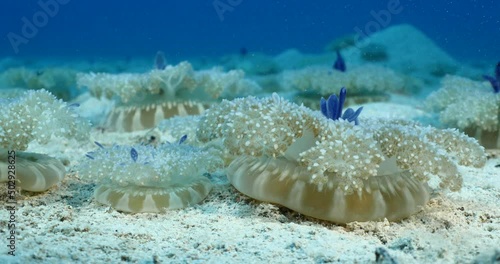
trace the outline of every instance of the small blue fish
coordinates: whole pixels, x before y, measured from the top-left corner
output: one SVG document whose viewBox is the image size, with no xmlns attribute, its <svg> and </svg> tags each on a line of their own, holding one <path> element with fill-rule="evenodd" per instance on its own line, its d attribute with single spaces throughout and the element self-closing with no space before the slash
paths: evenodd
<svg viewBox="0 0 500 264">
<path fill-rule="evenodd" d="M 500 62 L 498 62 L 495 69 L 495 77 L 494 77 L 487 75 L 483 75 L 483 78 L 490 82 L 491 85 L 494 90 L 494 93 L 499 93 L 500 91 Z"/>
<path fill-rule="evenodd" d="M 98 142 L 96 141 L 93 142 L 99 147 L 103 149 L 104 149 L 104 146 Z"/>
<path fill-rule="evenodd" d="M 138 153 L 136 149 L 135 148 L 131 148 L 130 154 L 133 161 L 136 162 L 138 158 Z"/>
<path fill-rule="evenodd" d="M 181 144 L 187 139 L 187 135 L 183 135 L 179 140 L 179 144 Z"/>
<path fill-rule="evenodd" d="M 343 72 L 347 71 L 346 70 L 346 65 L 344 60 L 339 51 L 339 50 L 336 51 L 337 57 L 337 58 L 335 62 L 334 61 L 333 69 Z"/>
<path fill-rule="evenodd" d="M 245 57 L 248 53 L 248 52 L 247 48 L 243 47 L 241 48 L 240 49 L 240 53 L 241 57 Z"/>
<path fill-rule="evenodd" d="M 495 75 L 497 80 L 500 81 L 500 61 L 499 61 L 496 66 L 495 71 Z"/>
<path fill-rule="evenodd" d="M 339 96 L 333 94 L 326 100 L 323 98 L 321 98 L 320 103 L 320 109 L 323 115 L 332 120 L 336 120 L 341 119 L 346 120 L 349 122 L 354 122 L 357 126 L 359 123 L 358 118 L 363 108 L 362 106 L 355 111 L 351 108 L 346 109 L 342 115 L 343 104 L 344 105 L 347 93 L 345 87 L 342 87 L 340 91 Z"/>
<path fill-rule="evenodd" d="M 158 51 L 156 54 L 155 59 L 155 68 L 159 70 L 163 70 L 165 69 L 167 65 L 166 66 L 166 61 L 164 53 L 162 51 Z"/>
</svg>

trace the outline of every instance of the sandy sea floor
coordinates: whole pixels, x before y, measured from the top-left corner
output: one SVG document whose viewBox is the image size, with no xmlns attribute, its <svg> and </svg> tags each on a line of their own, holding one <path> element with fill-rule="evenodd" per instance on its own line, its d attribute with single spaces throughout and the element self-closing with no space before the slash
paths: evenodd
<svg viewBox="0 0 500 264">
<path fill-rule="evenodd" d="M 0 210 L 0 221 L 2 241 L 0 263 L 115 263 L 120 262 L 143 263 L 271 263 L 375 263 L 376 259 L 381 263 L 493 263 L 500 260 L 500 152 L 489 152 L 489 158 L 483 169 L 460 167 L 464 180 L 463 189 L 458 192 L 433 193 L 432 199 L 422 211 L 400 222 L 379 222 L 353 223 L 343 226 L 309 218 L 282 207 L 255 201 L 237 192 L 222 173 L 210 176 L 216 185 L 207 198 L 200 204 L 186 209 L 170 211 L 164 214 L 125 214 L 95 203 L 92 196 L 95 185 L 79 180 L 75 174 L 70 172 L 60 185 L 44 193 L 21 193 L 15 215 L 17 232 L 15 258 L 7 255 L 7 221 L 9 214 L 7 210 Z M 60 140 L 47 146 L 30 146 L 29 151 L 45 151 L 70 163 L 69 168 L 95 146 L 90 143 L 82 145 L 77 142 Z M 93 130 L 93 138 L 105 143 L 133 144 L 140 133 L 104 134 Z M 5 208 L 6 186 L 2 184 L 0 204 Z M 390 111 L 392 106 L 382 107 L 377 110 Z"/>
</svg>

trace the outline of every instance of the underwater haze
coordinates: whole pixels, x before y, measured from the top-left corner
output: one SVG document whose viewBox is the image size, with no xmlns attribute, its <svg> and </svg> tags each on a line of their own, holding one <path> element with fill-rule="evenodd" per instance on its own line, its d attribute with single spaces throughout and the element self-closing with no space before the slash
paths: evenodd
<svg viewBox="0 0 500 264">
<path fill-rule="evenodd" d="M 500 0 L 186 0 L 97 1 L 93 0 L 1 0 L 0 30 L 0 263 L 435 263 L 500 263 Z"/>
<path fill-rule="evenodd" d="M 0 46 L 0 56 L 40 57 L 121 57 L 150 56 L 158 50 L 166 51 L 167 57 L 181 58 L 203 56 L 213 57 L 228 53 L 236 53 L 243 47 L 250 51 L 256 51 L 268 54 L 276 54 L 290 48 L 296 48 L 303 52 L 314 53 L 322 52 L 326 43 L 340 36 L 357 33 L 357 29 L 370 33 L 396 24 L 407 23 L 418 28 L 454 57 L 472 60 L 489 60 L 500 55 L 500 2 L 492 0 L 432 1 L 398 0 L 368 1 L 352 0 L 329 1 L 325 0 L 311 1 L 289 0 L 285 1 L 243 0 L 163 1 L 159 0 L 125 1 L 28 0 L 24 1 L 4 0 L 0 14 L 0 32 L 2 39 Z M 398 12 L 386 13 L 390 4 Z M 25 25 L 33 22 L 32 28 Z"/>
</svg>

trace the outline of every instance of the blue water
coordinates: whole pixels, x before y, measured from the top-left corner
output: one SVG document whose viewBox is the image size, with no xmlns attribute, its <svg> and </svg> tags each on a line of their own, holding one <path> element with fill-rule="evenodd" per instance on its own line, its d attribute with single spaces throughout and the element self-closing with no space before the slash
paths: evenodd
<svg viewBox="0 0 500 264">
<path fill-rule="evenodd" d="M 125 1 L 67 0 L 40 0 L 44 3 L 59 1 L 57 11 L 51 16 L 44 17 L 39 12 L 45 12 L 37 0 L 3 0 L 0 15 L 0 56 L 39 57 L 61 56 L 76 57 L 114 57 L 151 56 L 158 50 L 164 50 L 168 57 L 184 58 L 196 56 L 218 56 L 239 51 L 241 47 L 270 54 L 276 54 L 286 49 L 295 48 L 305 52 L 322 52 L 324 47 L 329 41 L 345 34 L 354 33 L 356 27 L 361 28 L 374 19 L 373 14 L 387 9 L 387 4 L 398 0 L 365 1 L 357 0 L 318 0 L 312 1 L 286 0 L 207 0 L 177 1 L 157 0 Z M 453 56 L 460 59 L 483 60 L 497 60 L 500 56 L 500 1 L 491 0 L 431 1 L 399 0 L 402 11 L 392 15 L 386 26 L 402 23 L 409 23 L 419 28 Z M 33 22 L 37 12 L 39 21 L 36 34 L 31 34 L 20 43 L 12 45 L 12 34 L 23 37 L 22 28 L 26 20 Z M 217 13 L 214 3 L 227 8 L 225 12 Z"/>
</svg>

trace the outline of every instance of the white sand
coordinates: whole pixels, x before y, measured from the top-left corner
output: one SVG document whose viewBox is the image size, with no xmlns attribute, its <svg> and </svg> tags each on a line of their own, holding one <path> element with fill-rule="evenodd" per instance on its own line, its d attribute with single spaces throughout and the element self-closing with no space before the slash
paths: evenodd
<svg viewBox="0 0 500 264">
<path fill-rule="evenodd" d="M 122 261 L 136 263 L 285 263 L 369 263 L 375 261 L 377 248 L 384 248 L 392 259 L 400 263 L 470 263 L 475 260 L 481 263 L 491 263 L 496 249 L 496 257 L 500 259 L 500 166 L 500 151 L 495 158 L 490 158 L 484 168 L 478 169 L 463 167 L 464 185 L 461 191 L 456 193 L 435 193 L 424 210 L 399 223 L 379 222 L 353 223 L 343 226 L 308 218 L 285 208 L 255 201 L 237 192 L 227 181 L 224 175 L 213 175 L 215 188 L 204 202 L 191 208 L 172 211 L 162 214 L 125 214 L 95 203 L 92 197 L 94 185 L 83 182 L 70 173 L 60 185 L 44 193 L 22 193 L 16 213 L 17 238 L 16 258 L 6 255 L 8 211 L 0 209 L 0 221 L 2 241 L 0 263 L 114 263 Z M 74 164 L 94 147 L 91 143 L 81 146 L 74 142 L 59 141 L 47 147 L 31 146 L 30 151 L 47 151 Z M 93 138 L 105 143 L 131 144 L 136 142 L 137 134 L 100 134 L 94 131 Z M 6 199 L 4 183 L 0 192 L 2 209 Z"/>
</svg>

